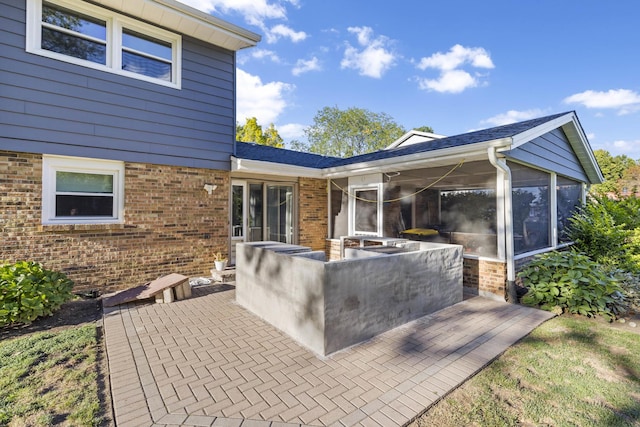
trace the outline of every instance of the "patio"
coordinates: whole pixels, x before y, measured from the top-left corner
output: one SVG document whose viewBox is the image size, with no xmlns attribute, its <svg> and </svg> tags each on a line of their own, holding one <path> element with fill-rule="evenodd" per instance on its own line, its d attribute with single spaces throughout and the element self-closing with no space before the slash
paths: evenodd
<svg viewBox="0 0 640 427">
<path fill-rule="evenodd" d="M 268 427 L 308 425 L 319 426 L 379 426 L 404 425 L 474 374 L 541 323 L 554 316 L 547 312 L 479 297 L 471 297 L 462 302 L 382 334 L 371 340 L 324 358 L 318 357 L 281 332 L 235 304 L 235 286 L 224 284 L 193 288 L 193 298 L 168 304 L 139 303 L 104 309 L 104 330 L 116 424 L 120 426 L 171 425 L 194 426 L 249 426 Z"/>
</svg>

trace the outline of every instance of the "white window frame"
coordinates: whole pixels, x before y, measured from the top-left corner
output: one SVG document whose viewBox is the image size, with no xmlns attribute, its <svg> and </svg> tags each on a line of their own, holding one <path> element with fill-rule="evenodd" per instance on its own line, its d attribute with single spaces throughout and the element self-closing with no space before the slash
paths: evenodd
<svg viewBox="0 0 640 427">
<path fill-rule="evenodd" d="M 162 29 L 136 20 L 109 10 L 101 8 L 85 2 L 65 0 L 47 0 L 48 3 L 68 9 L 106 22 L 106 61 L 105 65 L 47 50 L 42 48 L 42 8 L 43 0 L 27 0 L 27 14 L 26 51 L 35 54 L 70 63 L 82 66 L 125 76 L 177 89 L 181 89 L 181 62 L 182 40 L 180 35 Z M 171 81 L 167 81 L 128 71 L 122 69 L 122 36 L 124 28 L 137 32 L 170 44 L 172 52 Z"/>
<path fill-rule="evenodd" d="M 370 184 L 368 185 L 357 185 L 349 187 L 350 201 L 350 210 L 349 233 L 351 235 L 357 236 L 361 235 L 368 236 L 374 235 L 381 237 L 383 233 L 383 215 L 382 184 Z M 358 193 L 361 191 L 375 191 L 377 195 L 377 202 L 375 203 L 377 224 L 377 228 L 375 232 L 368 231 L 356 230 L 356 209 Z"/>
<path fill-rule="evenodd" d="M 44 155 L 42 165 L 42 223 L 46 225 L 59 224 L 115 224 L 124 222 L 124 163 L 119 161 L 74 157 Z M 89 173 L 113 176 L 113 217 L 74 216 L 56 217 L 56 175 L 58 171 L 82 173 Z"/>
</svg>

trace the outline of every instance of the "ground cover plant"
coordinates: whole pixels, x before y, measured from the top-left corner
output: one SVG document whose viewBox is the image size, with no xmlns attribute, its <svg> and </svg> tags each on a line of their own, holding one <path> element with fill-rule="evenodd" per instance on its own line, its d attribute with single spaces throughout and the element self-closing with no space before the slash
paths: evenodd
<svg viewBox="0 0 640 427">
<path fill-rule="evenodd" d="M 0 341 L 0 426 L 47 426 L 51 425 L 74 426 L 97 426 L 103 423 L 101 403 L 99 397 L 99 384 L 97 363 L 99 357 L 96 325 L 92 323 L 51 332 L 40 332 Z"/>
<path fill-rule="evenodd" d="M 618 269 L 629 272 L 640 273 L 640 199 L 634 196 L 620 199 L 612 199 L 601 195 L 590 196 L 586 205 L 570 218 L 570 225 L 568 231 L 569 238 L 575 243 L 574 248 L 586 254 L 595 261 L 611 269 Z"/>
<path fill-rule="evenodd" d="M 640 335 L 636 332 L 617 330 L 607 323 L 583 317 L 565 315 L 552 319 L 539 327 L 473 378 L 439 402 L 415 422 L 411 427 L 442 426 L 476 426 L 491 427 L 519 425 L 578 426 L 640 426 L 640 365 L 637 358 L 640 353 Z"/>
<path fill-rule="evenodd" d="M 591 260 L 587 255 L 572 250 L 559 252 L 550 252 L 536 256 L 534 260 L 525 268 L 518 275 L 528 290 L 521 300 L 524 304 L 535 306 L 560 314 L 566 311 L 573 314 L 579 314 L 590 317 L 599 315 L 608 320 L 612 320 L 620 314 L 627 311 L 627 303 L 619 281 L 611 274 L 607 274 L 600 265 Z"/>
<path fill-rule="evenodd" d="M 73 297 L 71 291 L 74 283 L 62 273 L 46 269 L 40 264 L 29 261 L 20 261 L 15 263 L 0 263 L 0 327 L 16 323 L 29 323 L 42 316 L 50 315 L 55 311 L 59 309 L 62 304 Z"/>
<path fill-rule="evenodd" d="M 566 311 L 587 316 L 601 315 L 608 320 L 613 320 L 622 315 L 637 313 L 640 309 L 640 199 L 634 196 L 615 200 L 598 194 L 590 197 L 585 206 L 578 210 L 570 220 L 568 235 L 575 244 L 568 250 L 537 255 L 534 260 L 517 275 L 527 289 L 526 295 L 520 300 L 524 303 L 559 313 Z"/>
</svg>

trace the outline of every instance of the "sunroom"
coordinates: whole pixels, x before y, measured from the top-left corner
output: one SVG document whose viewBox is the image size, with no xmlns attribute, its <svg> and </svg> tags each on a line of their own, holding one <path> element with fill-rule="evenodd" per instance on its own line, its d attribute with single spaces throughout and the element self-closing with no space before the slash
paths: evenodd
<svg viewBox="0 0 640 427">
<path fill-rule="evenodd" d="M 248 144 L 238 144 L 232 173 L 283 174 L 326 180 L 327 194 L 326 249 L 329 259 L 338 259 L 351 238 L 357 242 L 362 236 L 432 241 L 462 245 L 464 249 L 464 284 L 466 291 L 505 299 L 512 290 L 518 268 L 535 254 L 570 244 L 565 231 L 572 213 L 584 200 L 588 185 L 602 181 L 602 176 L 585 135 L 574 112 L 570 112 L 450 137 L 417 135 L 421 142 L 413 143 L 411 131 L 385 150 L 346 159 L 337 159 Z M 296 203 L 304 211 L 304 203 Z"/>
</svg>

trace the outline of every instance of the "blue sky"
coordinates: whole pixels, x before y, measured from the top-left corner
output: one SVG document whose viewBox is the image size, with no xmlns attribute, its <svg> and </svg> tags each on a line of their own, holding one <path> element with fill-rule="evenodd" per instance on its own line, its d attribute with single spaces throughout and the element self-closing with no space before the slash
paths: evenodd
<svg viewBox="0 0 640 427">
<path fill-rule="evenodd" d="M 262 39 L 258 46 L 238 52 L 238 120 L 244 124 L 244 117 L 256 116 L 264 128 L 273 122 L 285 140 L 304 139 L 302 130 L 313 123 L 313 117 L 324 106 L 357 107 L 387 114 L 406 129 L 428 125 L 438 134 L 450 135 L 571 110 L 576 111 L 593 149 L 604 148 L 614 155 L 624 154 L 640 160 L 640 32 L 638 26 L 640 3 L 635 0 L 600 1 L 588 0 L 539 0 L 535 1 L 497 0 L 398 1 L 366 0 L 181 0 L 187 4 L 260 34 Z"/>
</svg>

